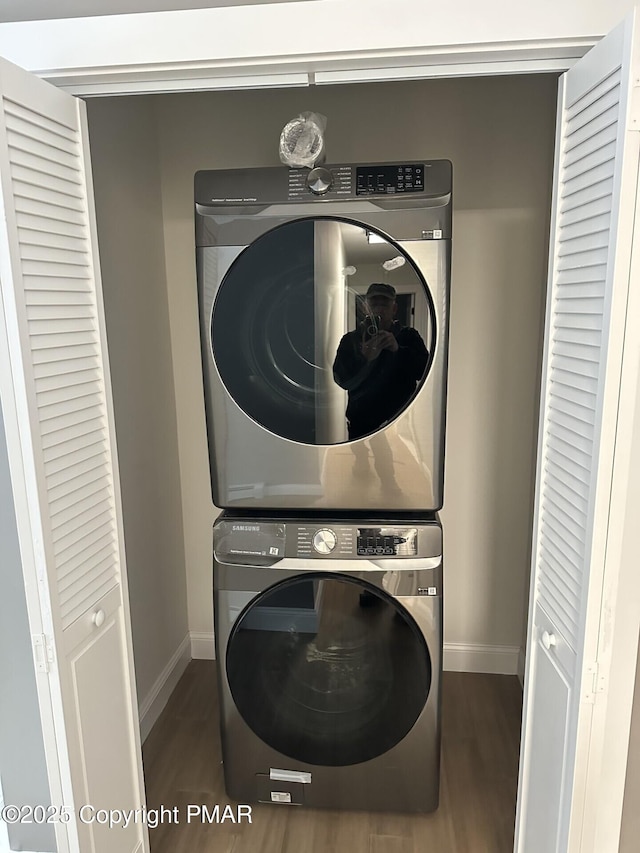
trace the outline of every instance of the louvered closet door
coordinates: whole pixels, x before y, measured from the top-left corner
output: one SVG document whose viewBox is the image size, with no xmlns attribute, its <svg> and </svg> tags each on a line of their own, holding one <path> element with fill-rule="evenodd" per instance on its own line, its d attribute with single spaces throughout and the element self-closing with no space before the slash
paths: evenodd
<svg viewBox="0 0 640 853">
<path fill-rule="evenodd" d="M 148 850 L 147 830 L 140 822 L 110 830 L 93 819 L 90 807 L 79 821 L 77 812 L 84 804 L 97 809 L 137 809 L 144 801 L 122 537 L 120 499 L 101 294 L 96 258 L 93 206 L 83 103 L 4 61 L 0 65 L 0 169 L 3 218 L 0 228 L 0 252 L 3 317 L 0 332 L 1 389 L 32 631 L 36 638 L 37 677 L 53 803 L 69 810 L 71 821 L 56 824 L 58 850 L 106 853 Z"/>
<path fill-rule="evenodd" d="M 560 80 L 560 84 L 539 447 L 530 611 L 516 842 L 517 853 L 549 853 L 590 850 L 590 839 L 583 834 L 585 797 L 593 705 L 606 677 L 597 660 L 606 540 L 625 323 L 638 166 L 638 125 L 634 124 L 632 90 L 638 71 L 632 18 L 598 44 Z"/>
</svg>

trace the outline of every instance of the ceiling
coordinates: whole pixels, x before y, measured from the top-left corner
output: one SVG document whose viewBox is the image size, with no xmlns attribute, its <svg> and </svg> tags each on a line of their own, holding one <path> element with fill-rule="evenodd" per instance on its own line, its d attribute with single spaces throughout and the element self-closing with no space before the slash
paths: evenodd
<svg viewBox="0 0 640 853">
<path fill-rule="evenodd" d="M 0 22 L 27 21 L 47 19 L 98 16 L 145 12 L 165 11 L 274 3 L 293 2 L 295 0 L 1 0 L 0 5 Z"/>
</svg>

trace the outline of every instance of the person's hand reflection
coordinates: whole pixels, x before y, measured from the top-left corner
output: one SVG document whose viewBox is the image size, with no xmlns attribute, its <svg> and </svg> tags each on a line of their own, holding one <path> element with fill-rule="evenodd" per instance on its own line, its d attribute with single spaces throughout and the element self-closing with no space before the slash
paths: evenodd
<svg viewBox="0 0 640 853">
<path fill-rule="evenodd" d="M 381 330 L 367 340 L 363 341 L 361 345 L 361 351 L 363 356 L 369 363 L 378 357 L 381 351 L 386 349 L 392 352 L 397 352 L 398 348 L 398 344 L 396 338 L 393 333 L 389 331 Z"/>
</svg>

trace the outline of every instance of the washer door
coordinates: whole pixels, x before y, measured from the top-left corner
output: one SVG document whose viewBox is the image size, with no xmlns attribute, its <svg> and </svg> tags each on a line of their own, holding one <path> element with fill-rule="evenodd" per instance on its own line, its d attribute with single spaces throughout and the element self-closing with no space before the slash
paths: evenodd
<svg viewBox="0 0 640 853">
<path fill-rule="evenodd" d="M 246 723 L 263 742 L 282 754 L 307 765 L 344 766 L 370 760 L 390 750 L 403 739 L 416 722 L 427 701 L 431 683 L 431 663 L 427 646 L 413 618 L 392 598 L 382 591 L 345 576 L 316 573 L 278 584 L 254 600 L 237 619 L 228 642 L 226 658 L 227 678 L 236 707 Z"/>
<path fill-rule="evenodd" d="M 227 272 L 218 288 L 211 319 L 212 355 L 222 381 L 237 405 L 256 422 L 280 437 L 311 445 L 336 444 L 372 433 L 394 420 L 406 407 L 428 375 L 435 343 L 435 312 L 429 288 L 410 256 L 399 246 L 372 229 L 347 221 L 327 217 L 297 220 L 272 229 L 242 251 Z M 365 298 L 372 283 L 391 286 L 396 293 L 395 300 L 380 294 Z M 371 340 L 380 331 L 392 336 Z"/>
</svg>

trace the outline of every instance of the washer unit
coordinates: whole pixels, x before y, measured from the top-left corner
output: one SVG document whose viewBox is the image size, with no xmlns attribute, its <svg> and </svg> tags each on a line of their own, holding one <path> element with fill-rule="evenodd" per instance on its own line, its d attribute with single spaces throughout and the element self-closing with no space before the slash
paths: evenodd
<svg viewBox="0 0 640 853">
<path fill-rule="evenodd" d="M 223 513 L 214 526 L 214 599 L 224 775 L 228 794 L 241 802 L 270 802 L 334 808 L 428 813 L 438 807 L 439 790 L 440 722 L 442 651 L 442 532 L 437 516 L 383 520 L 370 515 L 339 520 L 328 514 L 273 516 Z"/>
<path fill-rule="evenodd" d="M 450 161 L 420 161 L 379 164 L 334 164 L 307 171 L 283 167 L 198 172 L 195 177 L 197 263 L 203 364 L 213 500 L 217 506 L 229 508 L 432 511 L 442 507 L 449 283 L 450 276 L 452 171 Z M 375 361 L 367 362 L 359 349 L 370 325 L 365 315 L 373 310 L 364 298 L 371 283 L 390 285 L 395 292 L 396 330 L 407 327 L 396 352 L 382 352 Z M 395 360 L 402 382 L 388 381 L 385 395 L 360 396 L 369 370 L 391 371 Z M 357 336 L 355 361 L 346 373 L 337 367 L 337 350 L 350 330 Z M 422 361 L 413 359 L 407 341 L 422 340 Z M 361 425 L 355 433 L 353 407 L 358 404 Z M 348 428 L 346 405 L 353 406 Z"/>
</svg>

